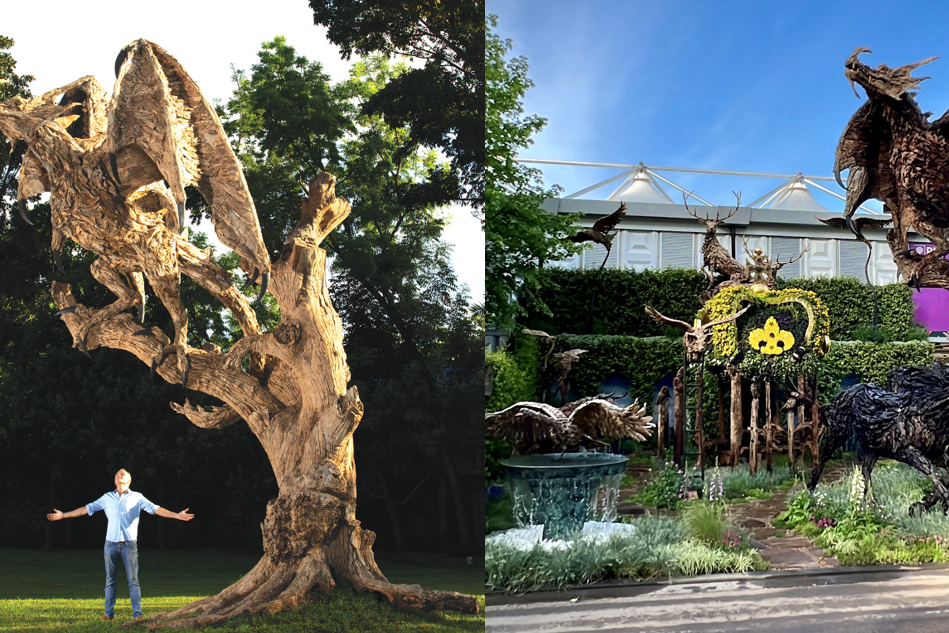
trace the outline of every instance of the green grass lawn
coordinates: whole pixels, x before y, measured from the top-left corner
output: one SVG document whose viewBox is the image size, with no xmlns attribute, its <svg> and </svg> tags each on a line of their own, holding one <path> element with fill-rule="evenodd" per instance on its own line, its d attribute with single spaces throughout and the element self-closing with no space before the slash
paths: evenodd
<svg viewBox="0 0 949 633">
<path fill-rule="evenodd" d="M 419 584 L 428 588 L 479 595 L 479 614 L 470 615 L 453 613 L 420 613 L 397 609 L 372 595 L 357 595 L 346 582 L 339 582 L 332 595 L 314 593 L 309 604 L 269 617 L 233 620 L 221 628 L 228 631 L 270 631 L 284 633 L 362 631 L 395 632 L 421 631 L 470 632 L 484 630 L 484 569 L 481 561 L 469 566 L 462 560 L 450 560 L 431 555 L 377 555 L 378 566 L 392 583 Z M 131 619 L 132 615 L 124 573 L 120 566 L 115 623 L 102 622 L 105 572 L 101 550 L 38 550 L 0 549 L 0 632 L 67 632 L 72 633 L 114 630 L 119 622 Z M 143 610 L 146 615 L 178 608 L 193 600 L 217 593 L 252 569 L 261 555 L 247 552 L 209 551 L 173 551 L 141 550 L 139 575 L 143 597 Z"/>
</svg>

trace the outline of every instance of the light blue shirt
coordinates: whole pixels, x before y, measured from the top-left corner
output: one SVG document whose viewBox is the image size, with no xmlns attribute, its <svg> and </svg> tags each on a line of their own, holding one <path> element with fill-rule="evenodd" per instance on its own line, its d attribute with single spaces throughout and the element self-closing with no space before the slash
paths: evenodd
<svg viewBox="0 0 949 633">
<path fill-rule="evenodd" d="M 87 512 L 90 516 L 99 510 L 104 510 L 108 519 L 108 525 L 106 540 L 114 542 L 125 541 L 136 541 L 139 518 L 141 509 L 153 515 L 159 507 L 148 500 L 141 494 L 130 490 L 120 496 L 117 489 L 104 495 L 94 502 L 86 505 Z"/>
</svg>

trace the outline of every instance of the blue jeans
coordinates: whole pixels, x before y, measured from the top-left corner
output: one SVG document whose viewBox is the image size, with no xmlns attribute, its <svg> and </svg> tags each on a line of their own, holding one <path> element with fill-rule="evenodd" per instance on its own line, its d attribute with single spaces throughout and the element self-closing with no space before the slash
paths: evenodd
<svg viewBox="0 0 949 633">
<path fill-rule="evenodd" d="M 106 541 L 104 548 L 104 558 L 106 573 L 105 600 L 105 614 L 113 619 L 116 600 L 116 581 L 117 575 L 116 568 L 117 562 L 121 559 L 124 564 L 129 587 L 131 602 L 133 610 L 133 618 L 143 615 L 141 604 L 141 596 L 138 575 L 138 555 L 137 542 L 131 541 L 120 543 Z"/>
</svg>

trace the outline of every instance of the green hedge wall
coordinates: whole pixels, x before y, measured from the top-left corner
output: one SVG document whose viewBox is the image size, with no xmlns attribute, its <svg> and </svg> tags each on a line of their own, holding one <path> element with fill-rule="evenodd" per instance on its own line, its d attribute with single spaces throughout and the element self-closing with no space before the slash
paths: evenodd
<svg viewBox="0 0 949 633">
<path fill-rule="evenodd" d="M 554 313 L 553 317 L 530 311 L 524 320 L 525 327 L 543 330 L 553 334 L 607 334 L 646 337 L 669 333 L 670 328 L 654 321 L 645 314 L 643 306 L 649 304 L 668 317 L 691 322 L 700 307 L 698 296 L 707 286 L 707 279 L 701 272 L 687 269 L 648 270 L 641 272 L 625 270 L 570 270 L 557 268 L 546 270 L 541 277 L 541 297 Z M 851 340 L 858 328 L 871 326 L 873 321 L 873 288 L 853 278 L 797 278 L 787 280 L 779 279 L 779 288 L 798 288 L 815 292 L 828 307 L 831 323 L 830 337 L 835 340 Z M 894 340 L 904 340 L 913 334 L 913 304 L 910 288 L 902 283 L 876 287 L 879 323 L 887 338 Z"/>
<path fill-rule="evenodd" d="M 543 330 L 553 334 L 619 334 L 645 337 L 664 334 L 664 327 L 645 315 L 643 305 L 648 303 L 667 316 L 691 322 L 700 305 L 698 296 L 707 287 L 707 279 L 701 272 L 686 269 L 648 270 L 642 272 L 611 270 L 571 270 L 555 268 L 546 270 L 540 279 L 542 299 L 553 312 L 553 317 L 529 311 L 525 319 L 526 327 Z"/>
<path fill-rule="evenodd" d="M 797 288 L 815 292 L 828 308 L 831 326 L 830 336 L 832 340 L 852 340 L 856 328 L 873 326 L 873 292 L 874 288 L 851 277 L 839 278 L 799 278 L 784 280 L 779 278 L 779 288 Z M 914 307 L 911 290 L 906 284 L 891 284 L 876 287 L 878 306 L 878 323 L 891 340 L 904 340 L 912 332 Z"/>
</svg>

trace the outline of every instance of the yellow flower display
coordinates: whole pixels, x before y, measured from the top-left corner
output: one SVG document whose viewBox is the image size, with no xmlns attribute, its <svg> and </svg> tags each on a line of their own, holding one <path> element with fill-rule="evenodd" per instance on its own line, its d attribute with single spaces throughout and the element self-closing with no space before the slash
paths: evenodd
<svg viewBox="0 0 949 633">
<path fill-rule="evenodd" d="M 778 355 L 793 347 L 795 339 L 791 332 L 780 329 L 774 317 L 769 317 L 764 326 L 751 332 L 749 339 L 751 346 L 759 351 L 763 354 L 772 355 Z"/>
<path fill-rule="evenodd" d="M 804 308 L 808 314 L 808 327 L 803 341 L 799 341 L 798 345 L 804 346 L 818 357 L 823 357 L 829 349 L 829 339 L 830 323 L 828 310 L 814 292 L 797 289 L 789 289 L 774 291 L 755 292 L 743 286 L 732 286 L 724 289 L 706 303 L 707 320 L 719 320 L 733 314 L 746 302 L 762 307 L 782 304 L 795 303 Z M 716 355 L 723 360 L 733 358 L 738 351 L 738 329 L 736 323 L 732 321 L 714 327 L 712 340 Z M 753 344 L 752 349 L 758 350 Z"/>
</svg>

